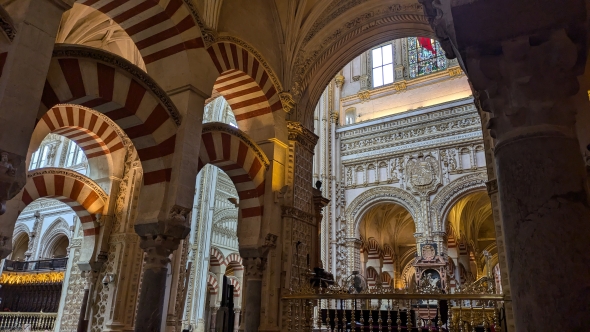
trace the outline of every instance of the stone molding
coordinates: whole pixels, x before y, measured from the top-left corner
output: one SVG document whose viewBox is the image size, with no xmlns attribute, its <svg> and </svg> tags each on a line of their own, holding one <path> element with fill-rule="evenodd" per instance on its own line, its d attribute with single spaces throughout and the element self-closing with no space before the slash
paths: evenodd
<svg viewBox="0 0 590 332">
<path fill-rule="evenodd" d="M 288 137 L 288 141 L 295 141 L 299 143 L 309 151 L 313 152 L 318 140 L 320 138 L 311 131 L 305 127 L 299 122 L 293 121 L 287 121 Z"/>
<path fill-rule="evenodd" d="M 74 171 L 68 169 L 60 168 L 46 167 L 48 168 L 41 168 L 34 170 L 30 171 L 27 176 L 30 179 L 34 177 L 41 176 L 46 174 L 59 175 L 66 176 L 77 180 L 82 182 L 89 187 L 96 193 L 99 195 L 104 202 L 107 202 L 109 196 L 107 194 L 102 188 L 91 179 L 81 174 Z"/>
<path fill-rule="evenodd" d="M 451 182 L 440 190 L 433 199 L 430 207 L 432 219 L 437 224 L 430 228 L 434 231 L 446 232 L 446 215 L 450 207 L 452 207 L 459 199 L 472 192 L 486 190 L 487 173 L 483 172 L 478 172 L 463 176 Z"/>
<path fill-rule="evenodd" d="M 367 190 L 355 198 L 346 209 L 345 214 L 348 225 L 348 238 L 357 238 L 356 230 L 361 220 L 361 213 L 365 211 L 372 206 L 385 201 L 397 203 L 408 210 L 416 224 L 416 228 L 420 229 L 419 225 L 421 221 L 421 210 L 420 203 L 413 194 L 407 191 L 399 188 L 388 186 L 382 186 Z"/>
<path fill-rule="evenodd" d="M 237 137 L 249 146 L 256 154 L 260 158 L 264 165 L 266 170 L 268 170 L 270 163 L 268 159 L 260 147 L 246 134 L 237 128 L 224 123 L 216 122 L 209 122 L 202 125 L 202 134 L 218 131 L 227 133 L 233 136 Z"/>
<path fill-rule="evenodd" d="M 317 48 L 305 51 L 303 49 L 306 43 L 301 46 L 295 61 L 294 72 L 294 77 L 292 85 L 292 91 L 296 99 L 300 97 L 309 84 L 312 76 L 317 68 L 333 53 L 340 50 L 341 46 L 347 41 L 360 34 L 364 33 L 368 30 L 377 28 L 385 24 L 393 24 L 403 22 L 422 22 L 426 23 L 427 19 L 423 14 L 422 6 L 419 4 L 395 4 L 393 5 L 383 6 L 377 9 L 358 15 L 353 19 L 349 20 L 336 29 L 319 43 Z M 314 35 L 321 30 L 323 26 L 321 24 L 314 28 L 310 31 L 304 40 L 312 41 Z"/>
<path fill-rule="evenodd" d="M 144 71 L 127 60 L 115 54 L 99 49 L 77 45 L 63 44 L 56 44 L 53 54 L 53 58 L 84 58 L 102 62 L 120 69 L 142 83 L 159 101 L 164 107 L 177 126 L 180 126 L 182 117 L 174 104 L 163 89 Z"/>
<path fill-rule="evenodd" d="M 310 224 L 315 225 L 315 217 L 314 215 L 298 209 L 294 207 L 284 206 L 282 208 L 282 217 L 288 217 L 296 219 Z"/>
</svg>

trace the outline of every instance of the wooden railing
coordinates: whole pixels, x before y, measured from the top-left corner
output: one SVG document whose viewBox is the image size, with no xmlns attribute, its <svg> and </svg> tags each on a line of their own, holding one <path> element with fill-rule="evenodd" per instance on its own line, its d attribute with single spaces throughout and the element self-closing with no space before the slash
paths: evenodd
<svg viewBox="0 0 590 332">
<path fill-rule="evenodd" d="M 36 332 L 53 331 L 55 324 L 57 313 L 11 312 L 0 312 L 0 332 L 11 331 Z"/>
</svg>

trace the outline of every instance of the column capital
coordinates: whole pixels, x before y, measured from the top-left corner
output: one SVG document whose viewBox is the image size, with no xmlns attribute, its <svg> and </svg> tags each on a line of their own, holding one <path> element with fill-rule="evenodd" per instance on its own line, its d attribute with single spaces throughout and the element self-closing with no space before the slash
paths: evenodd
<svg viewBox="0 0 590 332">
<path fill-rule="evenodd" d="M 468 55 L 466 65 L 476 101 L 480 109 L 493 115 L 486 125 L 490 131 L 490 135 L 498 141 L 497 149 L 503 143 L 517 138 L 535 136 L 541 133 L 575 138 L 574 128 L 576 111 L 572 98 L 579 90 L 577 76 L 583 73 L 586 57 L 582 47 L 583 41 L 574 38 L 564 29 L 543 34 L 529 35 L 502 41 L 499 51 L 494 54 L 485 54 L 481 51 L 471 51 Z"/>
<path fill-rule="evenodd" d="M 262 279 L 264 268 L 265 270 L 267 259 L 260 257 L 247 257 L 243 259 L 243 263 L 245 270 L 245 276 L 249 278 L 256 279 Z"/>
<path fill-rule="evenodd" d="M 180 239 L 158 235 L 149 235 L 145 236 L 141 236 L 140 247 L 146 252 L 145 259 L 145 269 L 160 269 L 165 268 L 170 261 L 169 255 L 177 249 L 180 241 Z"/>
</svg>

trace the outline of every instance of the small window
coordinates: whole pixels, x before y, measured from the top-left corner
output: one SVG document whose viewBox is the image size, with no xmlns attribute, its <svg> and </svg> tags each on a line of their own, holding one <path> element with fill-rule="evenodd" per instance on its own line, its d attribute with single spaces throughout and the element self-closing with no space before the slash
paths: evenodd
<svg viewBox="0 0 590 332">
<path fill-rule="evenodd" d="M 383 46 L 372 50 L 372 65 L 373 83 L 373 87 L 378 87 L 389 84 L 393 83 L 394 79 L 393 54 L 393 48 L 391 43 L 387 45 Z"/>
<path fill-rule="evenodd" d="M 356 112 L 355 108 L 351 108 L 345 111 L 345 124 L 347 125 L 355 123 L 356 113 Z"/>
<path fill-rule="evenodd" d="M 410 78 L 414 78 L 436 72 L 447 68 L 447 60 L 443 51 L 438 41 L 429 38 L 421 37 L 411 37 L 407 39 L 408 45 L 409 73 Z"/>
<path fill-rule="evenodd" d="M 84 153 L 80 147 L 74 142 L 70 141 L 68 145 L 68 152 L 65 167 L 69 167 L 78 165 L 86 161 L 86 157 Z"/>
</svg>

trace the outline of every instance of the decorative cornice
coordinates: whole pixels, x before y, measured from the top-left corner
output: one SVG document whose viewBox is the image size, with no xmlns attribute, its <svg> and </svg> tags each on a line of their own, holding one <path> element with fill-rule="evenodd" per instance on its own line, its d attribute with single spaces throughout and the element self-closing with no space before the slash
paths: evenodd
<svg viewBox="0 0 590 332">
<path fill-rule="evenodd" d="M 300 122 L 292 121 L 287 121 L 288 137 L 289 141 L 295 141 L 301 144 L 308 149 L 312 151 L 317 143 L 319 137 L 311 131 L 303 126 Z"/>
<path fill-rule="evenodd" d="M 48 168 L 41 168 L 34 170 L 30 171 L 26 176 L 30 179 L 38 176 L 42 176 L 47 174 L 67 176 L 68 177 L 80 181 L 89 187 L 96 193 L 97 193 L 104 202 L 108 201 L 108 196 L 104 190 L 95 182 L 91 179 L 81 174 L 71 170 L 60 168 L 46 167 Z"/>
<path fill-rule="evenodd" d="M 207 31 L 210 31 L 204 22 L 200 17 L 200 15 L 198 11 L 194 5 L 193 0 L 183 0 L 183 1 L 185 5 L 188 9 L 192 16 L 195 22 L 199 28 L 200 29 L 203 40 L 205 43 L 205 47 L 208 47 L 210 44 L 210 39 L 206 38 L 207 34 Z"/>
<path fill-rule="evenodd" d="M 147 73 L 127 60 L 119 56 L 103 50 L 79 45 L 61 44 L 57 44 L 53 52 L 53 57 L 58 58 L 84 58 L 102 62 L 118 68 L 124 71 L 143 84 L 160 102 L 164 107 L 177 126 L 180 126 L 182 118 L 176 107 L 167 94 Z"/>
<path fill-rule="evenodd" d="M 268 159 L 260 147 L 246 134 L 237 128 L 224 123 L 216 122 L 210 122 L 203 124 L 202 133 L 214 132 L 216 131 L 225 132 L 233 136 L 237 137 L 251 148 L 261 160 L 268 171 L 270 164 Z"/>
<path fill-rule="evenodd" d="M 282 211 L 282 217 L 288 217 L 293 218 L 312 224 L 314 223 L 315 217 L 314 215 L 301 210 L 294 207 L 284 206 L 281 207 Z"/>
</svg>

